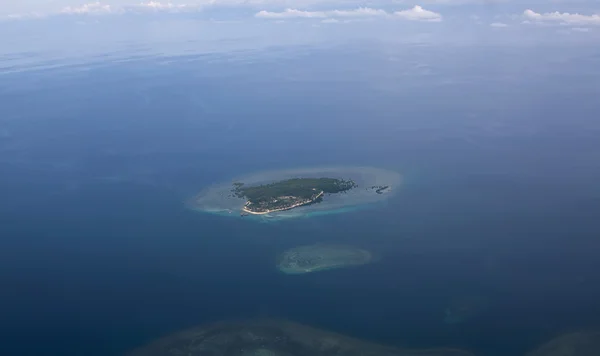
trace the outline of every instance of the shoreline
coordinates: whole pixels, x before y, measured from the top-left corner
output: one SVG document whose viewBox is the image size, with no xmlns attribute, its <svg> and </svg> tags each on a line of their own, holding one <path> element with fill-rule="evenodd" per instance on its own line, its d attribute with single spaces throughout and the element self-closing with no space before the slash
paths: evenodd
<svg viewBox="0 0 600 356">
<path fill-rule="evenodd" d="M 304 202 L 293 205 L 288 207 L 277 209 L 272 210 L 268 210 L 264 212 L 254 212 L 250 210 L 248 210 L 245 205 L 242 209 L 242 212 L 254 215 L 263 215 L 268 214 L 274 212 L 290 210 L 298 207 L 313 203 L 315 201 L 325 193 L 322 190 L 315 198 L 307 202 Z"/>
<path fill-rule="evenodd" d="M 280 220 L 293 220 L 308 217 L 344 213 L 350 211 L 361 210 L 375 203 L 389 199 L 394 195 L 404 179 L 399 173 L 391 170 L 365 166 L 334 166 L 305 167 L 290 169 L 268 170 L 244 174 L 228 180 L 205 187 L 199 192 L 184 201 L 187 208 L 196 212 L 213 214 L 225 217 L 242 217 L 252 215 L 251 220 L 256 221 L 263 220 L 267 218 L 271 221 Z M 292 208 L 288 211 L 271 209 L 263 212 L 253 206 L 247 211 L 242 210 L 247 199 L 232 195 L 232 181 L 243 182 L 249 186 L 265 184 L 277 181 L 300 177 L 317 178 L 324 176 L 338 178 L 350 178 L 358 184 L 359 188 L 352 189 L 346 194 L 335 194 L 324 198 L 322 202 Z M 373 186 L 391 186 L 389 190 L 377 195 Z"/>
</svg>

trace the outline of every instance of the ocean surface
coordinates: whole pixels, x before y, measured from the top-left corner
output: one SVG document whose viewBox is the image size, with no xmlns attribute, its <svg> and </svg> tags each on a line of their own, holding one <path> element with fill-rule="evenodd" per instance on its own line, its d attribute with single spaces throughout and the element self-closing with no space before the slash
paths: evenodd
<svg viewBox="0 0 600 356">
<path fill-rule="evenodd" d="M 600 52 L 591 48 L 484 46 L 437 46 L 355 43 L 346 45 L 270 47 L 261 50 L 179 54 L 122 52 L 72 63 L 26 53 L 1 59 L 0 90 L 0 355 L 116 356 L 165 334 L 194 325 L 221 320 L 262 317 L 284 318 L 380 343 L 421 348 L 451 346 L 490 356 L 521 355 L 562 332 L 600 328 L 600 105 Z M 301 167 L 367 165 L 401 172 L 404 181 L 391 200 L 357 210 L 270 223 L 199 213 L 186 208 L 184 201 L 208 186 L 254 172 Z M 296 276 L 281 274 L 275 267 L 277 256 L 287 248 L 314 243 L 348 244 L 377 253 L 379 262 L 364 266 Z M 460 309 L 460 322 L 447 323 L 446 312 Z"/>
</svg>

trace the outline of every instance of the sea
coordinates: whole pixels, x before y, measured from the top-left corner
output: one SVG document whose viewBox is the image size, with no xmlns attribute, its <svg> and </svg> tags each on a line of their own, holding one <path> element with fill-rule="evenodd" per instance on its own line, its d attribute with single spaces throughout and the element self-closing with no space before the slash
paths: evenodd
<svg viewBox="0 0 600 356">
<path fill-rule="evenodd" d="M 224 50 L 197 50 L 194 43 L 182 43 L 178 52 L 125 46 L 99 56 L 56 58 L 43 53 L 16 53 L 0 58 L 0 355 L 117 356 L 171 332 L 206 323 L 251 318 L 281 318 L 383 344 L 414 348 L 453 347 L 488 356 L 523 355 L 563 332 L 600 329 L 600 72 L 597 47 L 495 45 L 439 44 L 349 41 L 342 43 L 295 44 Z M 209 214 L 188 209 L 185 201 L 209 186 L 261 171 L 326 166 L 368 166 L 400 172 L 403 181 L 387 201 L 341 212 L 275 221 Z M 302 275 L 285 275 L 276 269 L 277 256 L 287 249 L 317 243 L 341 244 L 366 249 L 379 257 L 371 264 Z"/>
</svg>

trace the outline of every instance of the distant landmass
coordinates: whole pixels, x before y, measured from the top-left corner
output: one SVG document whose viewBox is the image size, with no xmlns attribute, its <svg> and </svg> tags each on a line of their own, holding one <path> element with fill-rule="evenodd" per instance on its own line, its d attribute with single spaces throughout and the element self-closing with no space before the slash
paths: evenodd
<svg viewBox="0 0 600 356">
<path fill-rule="evenodd" d="M 298 207 L 320 202 L 323 198 L 325 194 L 334 194 L 344 192 L 357 187 L 357 185 L 352 179 L 348 180 L 332 178 L 292 178 L 268 184 L 253 186 L 247 186 L 243 183 L 239 182 L 234 183 L 232 191 L 237 197 L 247 199 L 247 201 L 242 209 L 242 213 L 253 214 L 267 214 L 272 212 L 288 210 Z"/>
</svg>

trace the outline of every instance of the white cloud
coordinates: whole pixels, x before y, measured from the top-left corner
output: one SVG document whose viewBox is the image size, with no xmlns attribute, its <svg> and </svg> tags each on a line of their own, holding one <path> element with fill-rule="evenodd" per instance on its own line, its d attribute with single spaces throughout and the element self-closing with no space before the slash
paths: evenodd
<svg viewBox="0 0 600 356">
<path fill-rule="evenodd" d="M 340 22 L 339 20 L 332 18 L 327 18 L 329 19 L 325 19 L 321 21 L 321 23 L 330 24 L 336 24 Z"/>
<path fill-rule="evenodd" d="M 439 5 L 450 6 L 454 6 L 474 4 L 481 4 L 485 5 L 506 3 L 512 0 L 420 0 L 419 3 L 430 5 L 430 4 Z M 402 4 L 414 4 L 415 1 L 407 0 L 392 0 L 392 2 Z"/>
<path fill-rule="evenodd" d="M 95 15 L 110 14 L 119 14 L 131 12 L 151 11 L 170 12 L 192 11 L 201 9 L 200 4 L 189 4 L 166 2 L 160 2 L 151 0 L 151 1 L 116 6 L 97 1 L 77 6 L 67 6 L 57 12 L 43 13 L 8 14 L 7 18 L 15 20 L 20 19 L 42 18 L 48 16 L 60 14 L 67 15 L 86 15 L 91 14 Z"/>
<path fill-rule="evenodd" d="M 576 27 L 575 27 L 571 29 L 571 31 L 576 32 L 581 32 L 585 33 L 590 32 L 590 28 Z"/>
<path fill-rule="evenodd" d="M 490 26 L 496 28 L 505 28 L 509 26 L 505 23 L 497 22 L 493 22 L 495 23 L 491 23 Z"/>
<path fill-rule="evenodd" d="M 420 6 L 416 5 L 411 9 L 400 11 L 394 12 L 394 15 L 398 17 L 406 20 L 415 21 L 419 21 L 438 22 L 442 21 L 442 15 L 438 13 L 424 9 Z"/>
<path fill-rule="evenodd" d="M 365 7 L 355 9 L 351 10 L 336 10 L 328 11 L 327 14 L 331 17 L 377 17 L 379 16 L 384 17 L 389 15 L 385 10 L 369 8 Z"/>
<path fill-rule="evenodd" d="M 426 10 L 419 6 L 415 6 L 414 8 L 393 13 L 389 13 L 382 9 L 378 9 L 363 7 L 347 10 L 310 11 L 306 11 L 289 8 L 281 12 L 274 12 L 263 10 L 255 14 L 255 17 L 269 19 L 296 18 L 322 18 L 326 19 L 345 18 L 394 17 L 408 20 L 438 22 L 442 20 L 441 14 Z"/>
<path fill-rule="evenodd" d="M 546 13 L 537 13 L 532 10 L 528 9 L 523 13 L 527 23 L 553 24 L 570 25 L 600 25 L 600 15 L 596 14 L 590 15 L 585 15 L 577 13 L 562 13 L 558 12 Z"/>
<path fill-rule="evenodd" d="M 441 6 L 449 6 L 470 4 L 483 4 L 488 5 L 497 3 L 501 4 L 511 2 L 519 4 L 519 0 L 388 0 L 0 0 L 0 18 L 13 14 L 26 14 L 36 12 L 46 14 L 55 14 L 65 7 L 77 8 L 88 2 L 92 3 L 97 1 L 111 6 L 113 10 L 133 6 L 142 2 L 166 2 L 175 5 L 184 4 L 197 7 L 229 7 L 252 8 L 257 11 L 262 9 L 269 10 L 289 8 L 308 9 L 336 8 L 340 9 L 353 8 L 361 6 L 369 6 L 377 8 L 386 8 L 390 6 L 412 6 L 417 3 L 426 6 L 433 4 Z M 554 2 L 559 1 L 563 2 L 586 1 L 592 2 L 597 0 L 552 0 Z M 551 0 L 531 0 L 527 3 L 543 3 Z"/>
<path fill-rule="evenodd" d="M 146 9 L 158 11 L 177 11 L 181 10 L 194 8 L 198 8 L 198 5 L 192 6 L 185 4 L 174 4 L 170 2 L 164 3 L 159 2 L 155 1 L 148 1 L 150 2 L 143 3 L 143 2 L 135 6 L 133 6 L 142 9 Z"/>
<path fill-rule="evenodd" d="M 60 13 L 67 14 L 104 14 L 114 12 L 110 5 L 105 5 L 98 2 L 93 2 L 95 3 L 90 3 L 75 7 L 68 6 L 62 9 Z"/>
<path fill-rule="evenodd" d="M 357 9 L 343 10 L 315 11 L 306 11 L 295 9 L 287 9 L 281 12 L 272 12 L 263 10 L 255 14 L 255 17 L 271 19 L 292 18 L 331 18 L 342 17 L 346 18 L 350 17 L 354 18 L 361 17 L 381 17 L 390 16 L 385 10 L 362 7 Z"/>
<path fill-rule="evenodd" d="M 294 9 L 287 9 L 282 12 L 271 12 L 263 10 L 255 14 L 255 17 L 261 18 L 272 19 L 297 18 L 326 18 L 327 16 L 325 12 L 319 11 L 305 11 Z"/>
</svg>

